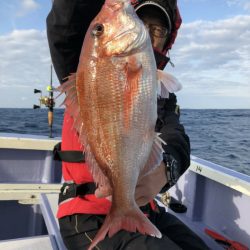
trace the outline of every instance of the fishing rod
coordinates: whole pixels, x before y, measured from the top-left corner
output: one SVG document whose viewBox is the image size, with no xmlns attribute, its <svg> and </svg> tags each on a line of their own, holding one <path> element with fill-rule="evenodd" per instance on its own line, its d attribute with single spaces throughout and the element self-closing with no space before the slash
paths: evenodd
<svg viewBox="0 0 250 250">
<path fill-rule="evenodd" d="M 49 96 L 42 96 L 42 91 L 37 89 L 34 89 L 34 94 L 40 93 L 40 95 L 41 95 L 39 99 L 40 105 L 33 105 L 33 109 L 37 109 L 41 108 L 42 105 L 45 105 L 48 109 L 48 117 L 49 133 L 49 137 L 52 138 L 52 134 L 53 118 L 53 112 L 55 104 L 53 94 L 54 89 L 52 83 L 52 76 L 53 66 L 51 65 L 50 83 L 51 84 L 47 86 L 47 91 L 49 92 Z"/>
</svg>

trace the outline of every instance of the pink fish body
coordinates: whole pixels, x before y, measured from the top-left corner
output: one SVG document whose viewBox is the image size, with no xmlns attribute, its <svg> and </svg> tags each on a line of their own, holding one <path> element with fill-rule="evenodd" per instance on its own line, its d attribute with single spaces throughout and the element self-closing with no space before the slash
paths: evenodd
<svg viewBox="0 0 250 250">
<path fill-rule="evenodd" d="M 99 185 L 110 186 L 112 190 L 112 204 L 111 209 L 89 249 L 91 249 L 108 234 L 110 237 L 120 230 L 124 229 L 133 232 L 138 231 L 144 234 L 161 237 L 161 233 L 148 219 L 141 211 L 135 201 L 135 189 L 140 173 L 147 173 L 155 166 L 159 165 L 162 159 L 162 152 L 161 143 L 155 132 L 155 125 L 157 117 L 157 70 L 149 35 L 143 24 L 134 11 L 129 0 L 106 0 L 100 12 L 90 25 L 84 41 L 78 67 L 76 74 L 70 76 L 67 82 L 59 89 L 66 94 L 65 104 L 75 121 L 74 126 L 79 134 L 80 141 L 85 147 L 86 160 L 94 177 L 95 182 Z"/>
</svg>

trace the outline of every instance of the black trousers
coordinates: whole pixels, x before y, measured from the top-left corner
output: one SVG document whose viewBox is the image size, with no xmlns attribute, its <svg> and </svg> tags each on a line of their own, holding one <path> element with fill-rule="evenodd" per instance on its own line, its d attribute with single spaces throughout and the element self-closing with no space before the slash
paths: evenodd
<svg viewBox="0 0 250 250">
<path fill-rule="evenodd" d="M 122 230 L 117 233 L 111 238 L 107 237 L 99 243 L 95 249 L 104 250 L 129 250 L 158 250 L 162 249 L 171 250 L 177 250 L 181 249 L 188 250 L 204 250 L 209 249 L 201 239 L 184 224 L 178 219 L 170 213 L 166 213 L 164 208 L 159 208 L 158 212 L 150 210 L 149 213 L 149 218 L 157 227 L 162 233 L 163 237 L 160 239 L 138 233 L 133 233 Z M 80 214 L 76 214 L 71 216 L 67 216 L 59 219 L 60 229 L 66 247 L 70 250 L 83 250 L 87 249 L 93 239 L 104 221 L 105 216 Z"/>
</svg>

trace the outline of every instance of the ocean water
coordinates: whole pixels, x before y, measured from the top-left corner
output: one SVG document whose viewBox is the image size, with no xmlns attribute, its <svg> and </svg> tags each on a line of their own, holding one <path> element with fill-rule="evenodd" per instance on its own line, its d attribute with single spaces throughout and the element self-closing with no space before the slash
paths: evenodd
<svg viewBox="0 0 250 250">
<path fill-rule="evenodd" d="M 218 164 L 238 171 L 245 174 L 250 175 L 250 110 L 211 110 L 207 109 L 203 110 L 198 110 L 184 109 L 181 113 L 181 122 L 185 127 L 186 131 L 190 138 L 192 154 L 196 156 Z M 0 109 L 0 133 L 15 133 L 41 135 L 48 135 L 49 133 L 47 118 L 47 109 L 39 109 L 35 110 L 31 109 Z M 60 136 L 64 110 L 60 109 L 56 109 L 54 113 L 53 136 Z"/>
<path fill-rule="evenodd" d="M 227 109 L 223 110 L 211 110 L 208 109 L 204 110 L 183 110 L 181 116 L 181 122 L 184 124 L 186 131 L 190 138 L 191 146 L 191 154 L 196 156 L 240 172 L 245 174 L 250 175 L 250 110 L 231 110 Z"/>
</svg>

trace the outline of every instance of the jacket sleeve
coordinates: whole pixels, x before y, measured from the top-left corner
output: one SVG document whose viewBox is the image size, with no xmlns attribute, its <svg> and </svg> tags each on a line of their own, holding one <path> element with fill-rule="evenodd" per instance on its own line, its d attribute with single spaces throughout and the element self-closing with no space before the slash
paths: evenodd
<svg viewBox="0 0 250 250">
<path fill-rule="evenodd" d="M 54 0 L 52 8 L 46 20 L 47 28 L 47 34 L 50 51 L 53 64 L 58 78 L 61 84 L 63 83 L 63 79 L 76 71 L 78 65 L 81 48 L 83 43 L 84 37 L 90 24 L 93 19 L 99 12 L 105 0 Z"/>
<path fill-rule="evenodd" d="M 182 175 L 189 166 L 190 164 L 190 144 L 188 135 L 186 134 L 183 126 L 179 120 L 180 115 L 175 94 L 170 94 L 169 99 L 158 99 L 158 117 L 156 125 L 156 131 L 160 133 L 160 137 L 168 144 L 162 146 L 165 152 L 165 153 L 171 155 L 178 163 L 180 167 L 180 171 L 179 175 Z"/>
</svg>

